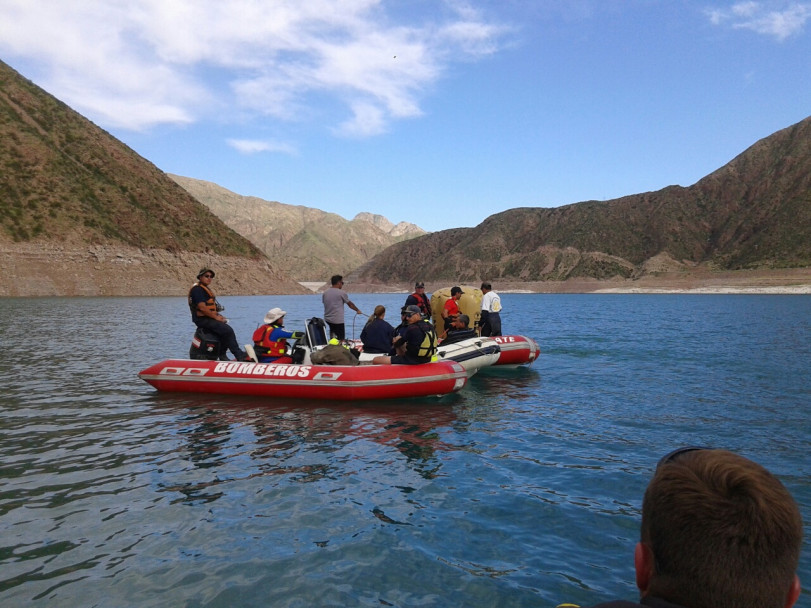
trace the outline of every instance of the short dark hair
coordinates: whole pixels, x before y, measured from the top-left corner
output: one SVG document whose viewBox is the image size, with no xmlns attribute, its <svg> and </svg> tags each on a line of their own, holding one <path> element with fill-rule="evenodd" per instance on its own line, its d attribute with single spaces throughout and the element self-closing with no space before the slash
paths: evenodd
<svg viewBox="0 0 811 608">
<path fill-rule="evenodd" d="M 698 449 L 683 453 L 659 466 L 644 495 L 642 511 L 641 540 L 652 552 L 655 564 L 647 594 L 676 604 L 693 608 L 729 608 L 743 606 L 782 607 L 795 575 L 798 564 L 803 531 L 799 509 L 791 495 L 779 480 L 762 466 L 741 456 L 725 450 Z"/>
<path fill-rule="evenodd" d="M 331 285 L 335 285 L 340 282 L 341 282 L 343 278 L 342 275 L 333 275 L 331 278 Z"/>
<path fill-rule="evenodd" d="M 488 290 L 492 290 L 492 288 L 491 283 L 487 282 L 483 282 L 481 285 L 480 289 L 482 290 L 486 289 Z"/>
</svg>

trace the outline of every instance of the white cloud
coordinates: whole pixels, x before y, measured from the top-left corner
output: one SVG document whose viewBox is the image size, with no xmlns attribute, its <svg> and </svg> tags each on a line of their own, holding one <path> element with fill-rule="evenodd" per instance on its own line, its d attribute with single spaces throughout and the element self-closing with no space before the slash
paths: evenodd
<svg viewBox="0 0 811 608">
<path fill-rule="evenodd" d="M 350 117 L 333 131 L 354 136 L 367 136 L 383 132 L 392 120 L 419 116 L 422 98 L 441 76 L 450 61 L 475 58 L 496 52 L 503 29 L 488 23 L 477 11 L 459 0 L 423 4 L 432 13 L 412 16 L 410 24 L 394 23 L 389 4 L 383 0 L 155 0 L 64 2 L 60 0 L 0 0 L 0 54 L 26 59 L 41 72 L 27 75 L 55 95 L 102 125 L 138 130 L 165 123 L 187 123 L 213 116 L 225 121 L 247 113 L 282 120 L 313 120 L 317 113 L 314 99 L 338 101 Z"/>
<path fill-rule="evenodd" d="M 385 121 L 383 112 L 380 107 L 371 103 L 359 102 L 355 102 L 352 108 L 354 114 L 352 118 L 341 124 L 338 128 L 333 130 L 337 134 L 348 137 L 366 137 L 376 135 L 385 131 Z"/>
<path fill-rule="evenodd" d="M 760 34 L 770 36 L 782 41 L 803 31 L 806 23 L 811 17 L 811 3 L 806 2 L 754 1 L 736 2 L 728 8 L 709 9 L 705 12 L 713 25 L 727 26 L 737 29 L 748 29 Z"/>
<path fill-rule="evenodd" d="M 241 153 L 247 155 L 255 154 L 265 152 L 277 152 L 287 154 L 293 156 L 297 155 L 297 148 L 288 144 L 258 140 L 228 139 L 226 143 Z"/>
</svg>

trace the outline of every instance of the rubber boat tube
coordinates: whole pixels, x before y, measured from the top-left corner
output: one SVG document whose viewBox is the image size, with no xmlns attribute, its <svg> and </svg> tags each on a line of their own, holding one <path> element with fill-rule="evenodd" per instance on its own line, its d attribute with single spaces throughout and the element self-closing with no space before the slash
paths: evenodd
<svg viewBox="0 0 811 608">
<path fill-rule="evenodd" d="M 462 365 L 469 378 L 483 367 L 492 365 L 499 359 L 500 346 L 493 338 L 483 337 L 473 337 L 446 345 L 440 343 L 437 349 L 437 356 L 439 361 L 454 361 Z M 380 354 L 366 353 L 362 352 L 362 343 L 353 340 L 352 345 L 361 350 L 360 359 L 362 363 L 369 363 Z"/>
<path fill-rule="evenodd" d="M 457 391 L 464 387 L 468 377 L 465 369 L 453 360 L 417 365 L 362 365 L 354 366 L 322 365 L 268 364 L 248 362 L 169 359 L 146 368 L 139 373 L 139 377 L 160 391 L 211 393 L 268 397 L 350 401 L 372 399 L 410 398 L 442 395 Z"/>
<path fill-rule="evenodd" d="M 518 367 L 524 365 L 531 365 L 537 358 L 540 353 L 539 347 L 537 343 L 534 339 L 523 336 L 515 335 L 493 336 L 493 338 L 500 346 L 500 355 L 498 359 L 494 364 L 494 368 L 501 368 Z"/>
</svg>

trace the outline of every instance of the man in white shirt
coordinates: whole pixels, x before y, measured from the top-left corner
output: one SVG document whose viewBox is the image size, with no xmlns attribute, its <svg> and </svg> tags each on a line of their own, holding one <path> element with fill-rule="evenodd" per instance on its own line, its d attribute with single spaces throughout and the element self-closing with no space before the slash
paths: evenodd
<svg viewBox="0 0 811 608">
<path fill-rule="evenodd" d="M 481 303 L 480 336 L 502 336 L 500 313 L 502 308 L 500 297 L 492 288 L 490 282 L 482 282 L 481 289 L 483 295 Z"/>
</svg>

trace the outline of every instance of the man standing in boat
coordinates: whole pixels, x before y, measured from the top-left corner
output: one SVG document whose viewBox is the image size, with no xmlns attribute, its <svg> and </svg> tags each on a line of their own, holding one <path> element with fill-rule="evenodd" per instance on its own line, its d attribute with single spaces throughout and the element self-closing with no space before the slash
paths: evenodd
<svg viewBox="0 0 811 608">
<path fill-rule="evenodd" d="M 247 354 L 240 349 L 233 328 L 227 324 L 227 319 L 220 314 L 224 309 L 217 301 L 214 293 L 210 286 L 215 275 L 214 271 L 208 268 L 202 268 L 197 276 L 197 281 L 191 288 L 188 295 L 188 304 L 192 315 L 192 319 L 196 326 L 215 334 L 238 361 L 251 361 Z"/>
<path fill-rule="evenodd" d="M 480 320 L 481 336 L 502 336 L 500 313 L 502 308 L 500 297 L 492 288 L 490 282 L 483 282 L 480 287 L 483 294 L 481 305 L 481 316 Z"/>
<path fill-rule="evenodd" d="M 431 362 L 436 352 L 437 338 L 432 326 L 423 319 L 420 309 L 415 305 L 409 305 L 402 315 L 407 318 L 408 324 L 404 338 L 396 339 L 394 343 L 395 349 L 402 344 L 405 346 L 405 353 L 392 356 L 380 356 L 373 359 L 373 364 L 419 364 Z"/>
<path fill-rule="evenodd" d="M 418 306 L 423 315 L 426 319 L 430 317 L 431 311 L 428 297 L 425 293 L 425 289 L 424 282 L 418 281 L 415 285 L 415 292 L 408 296 L 405 302 L 405 306 L 415 305 Z"/>
<path fill-rule="evenodd" d="M 322 296 L 322 300 L 324 307 L 324 319 L 330 327 L 330 338 L 335 338 L 339 340 L 345 340 L 344 304 L 354 311 L 359 315 L 363 314 L 354 303 L 349 300 L 347 293 L 342 290 L 343 282 L 342 275 L 333 275 L 331 278 L 331 287 L 326 290 Z"/>
</svg>

